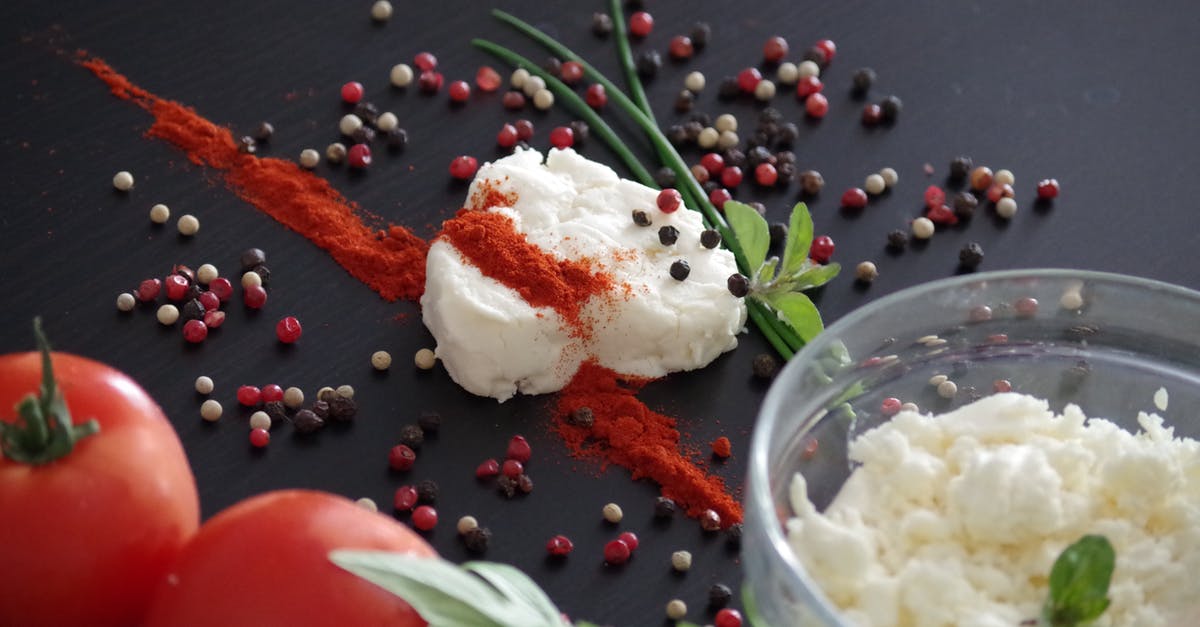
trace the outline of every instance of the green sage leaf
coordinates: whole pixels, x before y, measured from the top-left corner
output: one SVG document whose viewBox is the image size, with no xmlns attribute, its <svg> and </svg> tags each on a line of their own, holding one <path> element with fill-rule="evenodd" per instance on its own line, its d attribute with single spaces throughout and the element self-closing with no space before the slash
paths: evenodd
<svg viewBox="0 0 1200 627">
<path fill-rule="evenodd" d="M 1072 627 L 1093 621 L 1103 613 L 1109 605 L 1108 591 L 1115 565 L 1115 552 L 1110 542 L 1104 536 L 1086 535 L 1063 551 L 1053 565 L 1049 579 L 1049 594 L 1043 607 L 1043 619 L 1054 627 Z"/>
<path fill-rule="evenodd" d="M 779 318 L 787 322 L 806 343 L 812 341 L 824 328 L 822 320 L 814 303 L 805 295 L 799 292 L 788 292 L 768 295 L 767 303 L 775 310 Z"/>
<path fill-rule="evenodd" d="M 766 257 L 770 242 L 769 227 L 765 219 L 753 208 L 741 202 L 730 200 L 725 203 L 724 208 L 726 220 L 733 231 L 745 257 L 749 272 L 756 274 Z"/>
<path fill-rule="evenodd" d="M 795 205 L 790 216 L 788 234 L 785 246 L 783 261 L 783 273 L 788 276 L 800 270 L 808 259 L 809 252 L 814 233 L 814 228 L 810 213 L 805 203 L 801 202 Z"/>
<path fill-rule="evenodd" d="M 491 562 L 474 561 L 463 564 L 462 568 L 477 575 L 485 580 L 502 594 L 512 599 L 520 599 L 527 603 L 531 609 L 535 609 L 547 624 L 553 624 L 560 620 L 560 612 L 543 590 L 532 580 L 517 568 L 506 564 Z"/>
</svg>

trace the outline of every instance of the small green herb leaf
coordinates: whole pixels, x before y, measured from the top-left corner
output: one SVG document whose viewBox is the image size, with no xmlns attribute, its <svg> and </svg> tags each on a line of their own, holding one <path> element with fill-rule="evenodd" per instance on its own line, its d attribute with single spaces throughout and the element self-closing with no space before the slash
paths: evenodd
<svg viewBox="0 0 1200 627">
<path fill-rule="evenodd" d="M 1049 594 L 1043 607 L 1043 619 L 1052 627 L 1072 627 L 1090 622 L 1100 616 L 1109 607 L 1108 591 L 1115 565 L 1115 552 L 1110 542 L 1103 536 L 1087 535 L 1065 549 L 1053 564 L 1049 580 Z"/>
<path fill-rule="evenodd" d="M 761 284 L 769 282 L 775 278 L 776 272 L 780 260 L 777 256 L 772 256 L 764 262 L 758 269 L 754 278 L 755 281 Z"/>
<path fill-rule="evenodd" d="M 477 575 L 485 580 L 502 594 L 510 598 L 524 600 L 531 608 L 536 610 L 547 624 L 554 624 L 560 620 L 560 612 L 543 590 L 525 574 L 516 568 L 506 564 L 490 562 L 473 561 L 463 564 L 462 568 Z"/>
<path fill-rule="evenodd" d="M 799 271 L 807 260 L 814 232 L 812 219 L 805 203 L 801 202 L 796 204 L 793 208 L 789 223 L 788 235 L 785 246 L 783 261 L 783 274 L 790 275 Z"/>
<path fill-rule="evenodd" d="M 788 292 L 784 293 L 772 294 L 767 297 L 767 302 L 776 312 L 780 319 L 788 323 L 805 342 L 809 342 L 823 330 L 823 323 L 816 307 L 807 296 L 799 292 Z"/>
<path fill-rule="evenodd" d="M 825 265 L 815 264 L 788 279 L 792 290 L 805 290 L 823 285 L 831 280 L 840 273 L 841 265 L 835 262 L 831 262 Z"/>
<path fill-rule="evenodd" d="M 741 202 L 730 200 L 725 203 L 724 210 L 726 219 L 743 251 L 750 272 L 756 272 L 764 262 L 770 243 L 769 227 L 765 219 L 753 208 Z"/>
</svg>

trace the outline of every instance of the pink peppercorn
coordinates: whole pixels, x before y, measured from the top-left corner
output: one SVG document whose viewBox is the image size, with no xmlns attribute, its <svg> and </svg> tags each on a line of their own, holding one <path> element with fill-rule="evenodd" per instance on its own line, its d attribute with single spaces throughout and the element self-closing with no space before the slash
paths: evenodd
<svg viewBox="0 0 1200 627">
<path fill-rule="evenodd" d="M 204 307 L 206 312 L 218 309 L 220 306 L 220 299 L 213 291 L 204 291 L 197 298 Z"/>
<path fill-rule="evenodd" d="M 604 561 L 613 565 L 618 565 L 626 563 L 629 559 L 631 555 L 631 549 L 626 543 L 619 539 L 607 543 L 604 548 Z"/>
<path fill-rule="evenodd" d="M 209 282 L 209 290 L 217 296 L 220 302 L 226 302 L 233 296 L 233 287 L 231 282 L 225 277 L 219 277 Z"/>
<path fill-rule="evenodd" d="M 284 391 L 281 386 L 274 384 L 263 385 L 261 389 L 261 399 L 263 403 L 278 401 L 282 401 L 284 396 Z"/>
<path fill-rule="evenodd" d="M 721 184 L 727 188 L 734 188 L 740 185 L 743 179 L 743 174 L 741 168 L 736 166 L 726 166 L 721 172 Z"/>
<path fill-rule="evenodd" d="M 470 85 L 465 81 L 461 80 L 457 80 L 450 83 L 448 91 L 451 101 L 458 103 L 466 102 L 470 96 Z"/>
<path fill-rule="evenodd" d="M 208 329 L 204 322 L 198 319 L 194 319 L 186 322 L 183 327 L 182 332 L 186 341 L 190 343 L 199 343 L 205 340 L 208 333 Z"/>
<path fill-rule="evenodd" d="M 288 316 L 283 318 L 277 323 L 276 330 L 277 337 L 279 341 L 286 344 L 290 344 L 295 342 L 301 337 L 302 331 L 302 327 L 298 319 L 292 316 Z"/>
<path fill-rule="evenodd" d="M 1059 184 L 1056 179 L 1051 178 L 1049 179 L 1044 179 L 1037 184 L 1037 195 L 1039 199 L 1048 200 L 1056 198 L 1060 192 Z"/>
<path fill-rule="evenodd" d="M 472 178 L 478 168 L 478 161 L 473 157 L 464 155 L 455 158 L 451 163 L 449 167 L 450 175 L 457 179 L 464 180 Z"/>
<path fill-rule="evenodd" d="M 270 434 L 266 429 L 260 428 L 251 429 L 249 440 L 252 446 L 256 448 L 264 448 L 270 443 Z"/>
<path fill-rule="evenodd" d="M 712 176 L 716 176 L 720 174 L 725 167 L 725 163 L 723 157 L 717 153 L 707 153 L 701 157 L 700 165 Z"/>
<path fill-rule="evenodd" d="M 189 285 L 188 281 L 184 276 L 177 274 L 173 274 L 166 277 L 163 283 L 165 286 L 166 295 L 169 300 L 177 302 L 183 299 L 188 291 Z"/>
<path fill-rule="evenodd" d="M 945 202 L 945 192 L 939 187 L 935 185 L 929 185 L 924 193 L 924 200 L 926 207 L 930 208 L 942 206 Z"/>
<path fill-rule="evenodd" d="M 583 67 L 578 61 L 567 61 L 563 63 L 559 73 L 561 80 L 569 85 L 573 85 L 583 78 L 584 71 Z"/>
<path fill-rule="evenodd" d="M 243 298 L 246 307 L 253 309 L 261 309 L 265 304 L 267 300 L 267 292 L 261 285 L 252 285 L 244 289 Z"/>
<path fill-rule="evenodd" d="M 812 260 L 818 263 L 824 264 L 829 262 L 834 252 L 835 244 L 831 237 L 823 235 L 818 237 L 814 238 L 811 245 L 809 255 Z"/>
<path fill-rule="evenodd" d="M 142 302 L 150 302 L 155 300 L 161 291 L 162 281 L 156 278 L 154 279 L 147 279 L 142 281 L 135 293 L 136 298 Z"/>
<path fill-rule="evenodd" d="M 775 166 L 766 162 L 758 164 L 755 168 L 755 180 L 759 185 L 767 187 L 774 186 L 778 180 L 778 172 Z"/>
<path fill-rule="evenodd" d="M 349 148 L 347 155 L 347 161 L 351 167 L 362 169 L 369 167 L 372 161 L 371 149 L 365 144 L 355 144 Z"/>
<path fill-rule="evenodd" d="M 555 148 L 562 149 L 571 147 L 574 143 L 574 132 L 570 127 L 560 126 L 553 129 L 550 134 L 550 142 Z"/>
<path fill-rule="evenodd" d="M 587 89 L 585 93 L 585 100 L 588 105 L 594 109 L 602 109 L 607 103 L 608 98 L 604 86 L 600 84 L 592 84 Z"/>
<path fill-rule="evenodd" d="M 818 92 L 811 95 L 805 100 L 805 110 L 808 115 L 815 118 L 823 118 L 828 112 L 829 107 L 827 98 L 823 94 Z"/>
<path fill-rule="evenodd" d="M 356 81 L 351 81 L 346 83 L 341 87 L 340 94 L 343 101 L 348 104 L 356 104 L 361 101 L 364 94 L 364 88 L 362 84 Z"/>
<path fill-rule="evenodd" d="M 437 67 L 438 62 L 435 56 L 431 53 L 425 51 L 417 53 L 414 57 L 414 64 L 419 69 L 423 71 L 430 71 Z"/>
<path fill-rule="evenodd" d="M 651 33 L 654 23 L 653 17 L 648 13 L 644 11 L 639 11 L 632 14 L 629 19 L 629 28 L 630 34 L 636 37 L 646 37 Z"/>
<path fill-rule="evenodd" d="M 777 36 L 772 36 L 764 43 L 763 52 L 764 61 L 768 63 L 779 63 L 785 58 L 788 52 L 788 43 L 783 37 Z"/>
<path fill-rule="evenodd" d="M 662 213 L 672 213 L 678 210 L 682 204 L 682 200 L 680 192 L 673 188 L 667 188 L 660 191 L 656 199 L 657 205 Z"/>
<path fill-rule="evenodd" d="M 718 187 L 710 192 L 709 199 L 712 205 L 719 209 L 723 209 L 726 202 L 732 199 L 732 195 L 727 189 Z"/>
<path fill-rule="evenodd" d="M 752 94 L 760 81 L 762 80 L 762 74 L 755 68 L 745 68 L 737 74 L 737 83 L 739 88 L 742 92 Z"/>
<path fill-rule="evenodd" d="M 899 412 L 902 404 L 899 398 L 893 397 L 886 397 L 881 404 L 881 413 L 886 416 L 892 416 Z"/>
<path fill-rule="evenodd" d="M 525 437 L 520 435 L 516 435 L 511 438 L 506 451 L 506 459 L 510 460 L 514 460 L 523 464 L 528 462 L 532 456 L 532 450 L 530 445 Z"/>
<path fill-rule="evenodd" d="M 502 79 L 499 73 L 494 69 L 489 66 L 485 65 L 478 68 L 475 78 L 475 83 L 480 90 L 486 92 L 492 92 L 497 90 L 502 83 Z"/>
<path fill-rule="evenodd" d="M 867 206 L 868 201 L 868 197 L 865 191 L 857 187 L 853 187 L 846 190 L 841 197 L 841 206 L 853 209 L 861 209 Z"/>
<path fill-rule="evenodd" d="M 797 81 L 796 96 L 802 100 L 807 98 L 813 94 L 823 91 L 823 84 L 817 76 L 807 76 Z"/>
</svg>

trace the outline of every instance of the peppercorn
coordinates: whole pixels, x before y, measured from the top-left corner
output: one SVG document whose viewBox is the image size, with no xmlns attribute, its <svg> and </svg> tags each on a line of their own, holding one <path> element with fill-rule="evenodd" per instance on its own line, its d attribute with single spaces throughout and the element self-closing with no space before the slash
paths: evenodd
<svg viewBox="0 0 1200 627">
<path fill-rule="evenodd" d="M 662 65 L 662 61 L 660 53 L 655 50 L 646 50 L 639 54 L 636 61 L 636 65 L 639 76 L 645 79 L 652 78 L 657 74 Z"/>
<path fill-rule="evenodd" d="M 853 93 L 860 97 L 866 94 L 877 78 L 876 72 L 872 68 L 864 67 L 855 71 L 852 78 L 853 84 Z"/>
<path fill-rule="evenodd" d="M 205 306 L 197 299 L 192 299 L 184 303 L 180 311 L 180 317 L 183 321 L 196 320 L 202 320 L 205 312 Z"/>
<path fill-rule="evenodd" d="M 715 583 L 708 589 L 708 603 L 710 608 L 715 609 L 720 609 L 726 607 L 732 599 L 732 590 L 726 585 L 722 583 Z"/>
<path fill-rule="evenodd" d="M 288 416 L 286 406 L 283 401 L 277 400 L 264 403 L 264 411 L 271 420 L 271 425 L 276 426 L 287 420 Z"/>
<path fill-rule="evenodd" d="M 666 134 L 670 142 L 676 146 L 682 146 L 686 144 L 691 140 L 687 130 L 683 124 L 676 124 L 669 127 Z"/>
<path fill-rule="evenodd" d="M 527 494 L 533 491 L 533 483 L 531 478 L 526 474 L 521 474 L 516 478 L 517 486 L 520 492 Z"/>
<path fill-rule="evenodd" d="M 695 98 L 692 92 L 685 89 L 680 92 L 677 96 L 674 105 L 675 110 L 680 113 L 685 113 L 689 111 L 693 108 Z"/>
<path fill-rule="evenodd" d="M 700 516 L 700 522 L 701 528 L 705 531 L 712 532 L 720 529 L 721 521 L 720 515 L 715 511 L 711 509 L 705 509 Z"/>
<path fill-rule="evenodd" d="M 648 226 L 651 224 L 651 220 L 646 212 L 642 210 L 634 210 L 632 213 L 632 218 L 635 224 L 639 226 Z"/>
<path fill-rule="evenodd" d="M 819 194 L 824 185 L 824 180 L 821 174 L 815 170 L 806 170 L 800 173 L 800 180 L 802 189 L 805 194 L 811 196 Z"/>
<path fill-rule="evenodd" d="M 957 156 L 949 163 L 949 178 L 954 181 L 962 181 L 969 175 L 973 165 L 972 159 L 968 156 Z"/>
<path fill-rule="evenodd" d="M 908 244 L 909 238 L 907 233 L 900 229 L 896 229 L 889 232 L 887 236 L 887 247 L 896 251 L 903 250 Z"/>
<path fill-rule="evenodd" d="M 590 131 L 590 129 L 587 123 L 581 120 L 575 120 L 568 123 L 568 127 L 572 132 L 574 136 L 574 146 L 577 147 L 588 139 Z"/>
<path fill-rule="evenodd" d="M 586 428 L 591 428 L 594 423 L 594 412 L 588 407 L 580 407 L 570 413 L 566 417 L 566 422 L 571 425 Z"/>
<path fill-rule="evenodd" d="M 418 427 L 423 431 L 423 436 L 437 433 L 440 428 L 442 419 L 439 413 L 432 411 L 426 411 L 421 413 L 418 419 Z"/>
<path fill-rule="evenodd" d="M 615 503 L 608 503 L 602 507 L 602 515 L 607 522 L 614 524 L 619 523 L 623 517 L 623 512 L 621 507 Z"/>
<path fill-rule="evenodd" d="M 665 225 L 659 229 L 658 234 L 661 245 L 667 246 L 674 245 L 678 238 L 679 232 L 676 227 L 669 225 Z"/>
<path fill-rule="evenodd" d="M 749 279 L 745 276 L 739 273 L 731 274 L 727 281 L 727 288 L 734 297 L 741 298 L 747 296 L 749 289 Z"/>
<path fill-rule="evenodd" d="M 656 498 L 654 510 L 654 517 L 658 519 L 668 519 L 673 517 L 678 509 L 678 507 L 675 501 L 667 497 L 660 496 Z"/>
<path fill-rule="evenodd" d="M 726 76 L 720 81 L 718 88 L 718 98 L 725 100 L 729 100 L 735 98 L 741 93 L 741 89 L 736 78 L 732 76 Z"/>
<path fill-rule="evenodd" d="M 870 261 L 861 261 L 856 268 L 856 279 L 862 283 L 872 283 L 878 276 L 878 270 L 876 264 Z"/>
<path fill-rule="evenodd" d="M 793 145 L 799 137 L 799 130 L 796 124 L 791 122 L 787 122 L 780 125 L 778 132 L 774 137 L 775 143 L 777 147 L 787 147 Z"/>
<path fill-rule="evenodd" d="M 398 441 L 404 444 L 415 450 L 419 450 L 425 439 L 423 428 L 418 425 L 412 424 L 407 424 L 400 428 Z"/>
<path fill-rule="evenodd" d="M 297 433 L 306 434 L 312 433 L 320 429 L 324 426 L 325 422 L 320 416 L 310 409 L 300 409 L 292 419 L 293 425 Z"/>
<path fill-rule="evenodd" d="M 769 354 L 761 353 L 754 357 L 752 363 L 752 370 L 755 377 L 761 379 L 768 380 L 773 378 L 778 371 L 779 367 L 777 360 Z"/>
<path fill-rule="evenodd" d="M 882 119 L 886 122 L 894 122 L 902 109 L 902 101 L 897 97 L 892 95 L 885 98 L 880 104 Z"/>
<path fill-rule="evenodd" d="M 257 141 L 262 142 L 268 142 L 273 134 L 274 133 L 274 129 L 273 125 L 266 121 L 262 121 L 255 131 L 254 136 Z"/>
<path fill-rule="evenodd" d="M 248 248 L 241 253 L 240 258 L 242 271 L 245 272 L 250 270 L 257 266 L 265 264 L 267 259 L 264 251 L 258 248 Z"/>
<path fill-rule="evenodd" d="M 682 620 L 687 615 L 687 607 L 685 602 L 680 599 L 671 599 L 666 606 L 666 615 L 669 620 L 676 621 Z M 676 570 L 686 570 L 686 568 L 678 568 L 677 566 Z M 689 561 L 688 565 L 690 568 L 690 552 L 689 555 Z M 673 563 L 676 561 L 673 555 Z"/>
<path fill-rule="evenodd" d="M 437 483 L 429 478 L 416 483 L 416 488 L 418 496 L 418 501 L 424 503 L 431 503 L 436 502 L 439 489 Z"/>
<path fill-rule="evenodd" d="M 782 246 L 787 239 L 788 235 L 788 227 L 787 223 L 778 222 L 770 224 L 769 228 L 769 238 L 771 247 L 777 247 Z"/>
<path fill-rule="evenodd" d="M 352 140 L 356 145 L 361 145 L 370 144 L 375 139 L 376 135 L 375 130 L 367 126 L 363 126 L 353 132 L 350 136 Z"/>
<path fill-rule="evenodd" d="M 336 422 L 346 422 L 352 420 L 357 412 L 357 403 L 351 398 L 338 396 L 328 401 L 329 411 L 329 418 Z"/>
<path fill-rule="evenodd" d="M 492 535 L 489 529 L 485 527 L 476 527 L 466 532 L 462 536 L 465 547 L 469 552 L 476 554 L 480 554 L 487 551 Z"/>
<path fill-rule="evenodd" d="M 654 177 L 657 185 L 662 188 L 674 187 L 676 180 L 676 173 L 672 168 L 664 166 L 658 169 L 655 173 Z"/>
<path fill-rule="evenodd" d="M 690 36 L 694 48 L 697 50 L 703 49 L 707 44 L 711 35 L 711 26 L 705 22 L 696 22 L 693 26 Z"/>
<path fill-rule="evenodd" d="M 743 523 L 733 523 L 726 531 L 726 538 L 725 538 L 727 547 L 731 549 L 740 549 L 742 540 L 743 530 Z"/>
<path fill-rule="evenodd" d="M 335 142 L 328 145 L 326 151 L 326 158 L 331 163 L 338 164 L 344 161 L 347 155 L 347 149 L 345 145 L 339 142 Z"/>
<path fill-rule="evenodd" d="M 708 249 L 714 249 L 721 244 L 722 239 L 719 231 L 712 229 L 707 229 L 702 231 L 700 239 L 702 246 Z"/>
<path fill-rule="evenodd" d="M 978 267 L 982 261 L 984 256 L 984 252 L 980 244 L 975 242 L 971 242 L 962 247 L 959 253 L 959 261 L 961 266 L 965 269 L 973 270 Z"/>
<path fill-rule="evenodd" d="M 497 488 L 505 497 L 510 498 L 514 497 L 518 489 L 518 484 L 517 480 L 502 474 L 501 476 L 497 478 Z"/>
<path fill-rule="evenodd" d="M 690 273 L 690 265 L 684 260 L 676 260 L 670 267 L 670 276 L 679 281 L 686 280 Z"/>
</svg>

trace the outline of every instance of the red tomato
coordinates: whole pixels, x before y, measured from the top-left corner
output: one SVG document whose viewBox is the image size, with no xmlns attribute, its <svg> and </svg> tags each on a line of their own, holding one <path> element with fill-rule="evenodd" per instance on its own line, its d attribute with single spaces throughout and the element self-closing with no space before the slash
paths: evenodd
<svg viewBox="0 0 1200 627">
<path fill-rule="evenodd" d="M 98 362 L 69 354 L 53 353 L 53 371 L 75 425 L 93 418 L 99 423 L 99 432 L 80 439 L 71 452 L 49 463 L 31 466 L 0 455 L 0 597 L 0 625 L 40 626 L 45 625 L 134 625 L 140 621 L 155 585 L 199 524 L 199 506 L 195 481 L 177 435 L 157 404 L 129 377 Z M 16 404 L 27 395 L 37 392 L 42 376 L 41 354 L 34 352 L 0 356 L 0 421 L 16 424 Z"/>
<path fill-rule="evenodd" d="M 359 625 L 422 626 L 426 624 L 413 609 L 396 596 L 334 565 L 327 556 L 334 549 L 379 549 L 434 557 L 435 551 L 413 531 L 388 516 L 364 509 L 345 498 L 326 493 L 301 490 L 282 490 L 254 496 L 230 507 L 206 522 L 183 551 L 159 587 L 143 627 L 229 627 L 279 625 L 294 627 Z"/>
</svg>

